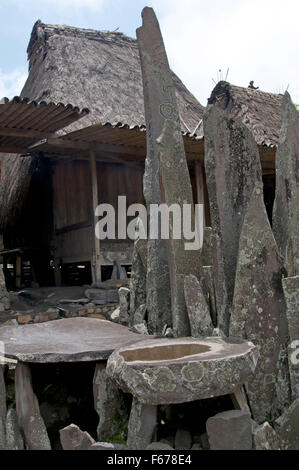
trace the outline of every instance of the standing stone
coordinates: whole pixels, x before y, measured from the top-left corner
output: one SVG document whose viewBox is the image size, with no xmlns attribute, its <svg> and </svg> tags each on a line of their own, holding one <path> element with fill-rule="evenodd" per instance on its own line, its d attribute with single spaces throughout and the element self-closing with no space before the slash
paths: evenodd
<svg viewBox="0 0 299 470">
<path fill-rule="evenodd" d="M 51 450 L 51 446 L 45 425 L 40 413 L 38 401 L 32 387 L 32 382 L 30 369 L 28 364 L 18 362 L 15 373 L 15 386 L 16 408 L 18 419 L 18 423 L 24 435 L 26 444 L 29 450 Z"/>
<path fill-rule="evenodd" d="M 130 449 L 135 450 L 144 450 L 153 440 L 156 429 L 157 421 L 157 406 L 153 405 L 149 405 L 141 404 L 134 396 L 133 398 L 131 412 L 129 420 L 128 429 L 128 435 L 127 444 Z"/>
<path fill-rule="evenodd" d="M 207 303 L 200 284 L 197 278 L 193 275 L 185 276 L 184 288 L 185 290 L 185 298 L 187 307 L 191 330 L 191 336 L 194 337 L 208 336 L 212 336 L 213 330 L 213 325 L 211 319 L 209 307 Z"/>
<path fill-rule="evenodd" d="M 166 203 L 168 207 L 176 203 L 180 209 L 185 204 L 190 204 L 193 211 L 193 204 L 191 184 L 185 155 L 178 109 L 173 81 L 158 22 L 153 9 L 147 7 L 142 10 L 143 24 L 137 31 L 137 36 L 140 55 L 143 80 L 146 126 L 147 130 L 147 154 L 144 178 L 144 194 L 148 205 Z M 170 327 L 172 322 L 174 331 L 177 336 L 188 336 L 190 332 L 189 324 L 183 289 L 184 275 L 191 272 L 195 274 L 197 258 L 194 254 L 184 248 L 183 237 L 176 238 L 173 233 L 174 218 L 169 219 L 170 237 L 166 240 L 162 240 L 162 233 L 158 232 L 159 240 L 149 238 L 148 245 L 147 298 L 149 322 L 154 324 L 154 331 L 160 333 L 166 323 Z M 162 232 L 164 225 L 158 224 Z M 170 303 L 172 312 L 170 318 Z"/>
<path fill-rule="evenodd" d="M 142 304 L 146 306 L 146 283 L 147 261 L 147 240 L 138 239 L 134 242 L 134 246 L 132 260 L 132 266 L 130 284 L 130 324 L 133 325 L 140 322 L 135 319 L 135 314 Z"/>
<path fill-rule="evenodd" d="M 201 266 L 200 271 L 201 269 L 201 279 L 203 291 L 207 302 L 209 306 L 212 321 L 215 328 L 217 324 L 217 313 L 216 300 L 214 280 L 213 270 L 213 266 Z"/>
<path fill-rule="evenodd" d="M 179 429 L 176 431 L 175 438 L 175 449 L 178 450 L 190 450 L 192 445 L 192 437 L 189 431 L 184 429 Z"/>
<path fill-rule="evenodd" d="M 95 442 L 93 438 L 86 432 L 82 431 L 79 427 L 74 424 L 70 424 L 70 425 L 64 428 L 59 431 L 61 443 L 63 450 L 88 450 Z"/>
<path fill-rule="evenodd" d="M 130 314 L 129 310 L 130 306 L 130 289 L 129 289 L 125 287 L 121 287 L 118 291 L 119 297 L 119 309 L 120 307 L 119 323 L 123 325 L 129 325 L 130 319 Z"/>
<path fill-rule="evenodd" d="M 23 450 L 24 448 L 24 443 L 23 439 L 18 423 L 17 415 L 15 410 L 14 409 L 10 409 L 7 414 L 6 423 L 6 449 L 9 450 Z"/>
<path fill-rule="evenodd" d="M 276 153 L 276 186 L 275 199 L 273 209 L 273 230 L 278 246 L 284 258 L 288 276 L 292 276 L 299 275 L 299 169 L 299 114 L 291 100 L 290 96 L 287 91 L 284 96 L 282 108 L 283 114 L 282 125 L 278 147 Z"/>
<path fill-rule="evenodd" d="M 111 277 L 112 280 L 123 280 L 127 279 L 127 274 L 125 268 L 124 269 L 118 261 L 114 261 L 114 264 Z"/>
<path fill-rule="evenodd" d="M 269 423 L 265 422 L 253 430 L 253 434 L 254 446 L 256 450 L 280 450 L 280 446 L 279 439 L 275 431 Z"/>
<path fill-rule="evenodd" d="M 213 234 L 220 238 L 217 242 L 217 251 L 213 251 L 213 264 L 214 268 L 217 299 L 217 310 L 219 327 L 227 336 L 229 329 L 229 320 L 232 303 L 237 262 L 239 240 L 244 218 L 256 180 L 261 182 L 262 176 L 259 152 L 255 141 L 251 133 L 243 123 L 233 120 L 228 111 L 224 111 L 218 104 L 209 105 L 204 115 L 205 155 L 205 167 L 210 206 L 211 220 Z M 223 264 L 223 273 L 218 269 Z M 218 293 L 218 284 L 221 288 Z M 217 275 L 222 276 L 218 280 Z M 223 295 L 219 295 L 223 289 Z"/>
<path fill-rule="evenodd" d="M 7 409 L 6 404 L 6 390 L 4 378 L 4 364 L 3 366 L 0 362 L 0 450 L 5 450 L 6 446 L 6 413 Z"/>
<path fill-rule="evenodd" d="M 199 255 L 200 266 L 210 266 L 212 263 L 212 241 L 211 243 L 212 235 L 212 228 L 210 227 L 204 227 L 203 234 L 203 243 Z"/>
<path fill-rule="evenodd" d="M 275 429 L 279 437 L 281 444 L 282 450 L 299 450 L 299 398 L 292 403 L 292 405 L 274 422 Z"/>
<path fill-rule="evenodd" d="M 254 189 L 243 226 L 239 244 L 239 250 L 233 306 L 233 313 L 230 326 L 230 336 L 241 337 L 253 342 L 259 349 L 260 354 L 254 376 L 248 383 L 247 392 L 254 419 L 259 423 L 270 420 L 278 415 L 289 400 L 289 385 L 287 365 L 282 360 L 283 354 L 286 349 L 288 335 L 285 314 L 285 306 L 281 282 L 283 271 L 283 262 L 279 253 L 267 216 L 263 200 L 263 190 L 262 183 L 257 183 Z"/>
<path fill-rule="evenodd" d="M 293 277 L 283 278 L 282 283 L 286 305 L 286 314 L 287 318 L 289 335 L 288 358 L 288 362 L 290 374 L 291 388 L 292 400 L 299 398 L 299 276 L 295 276 Z"/>
<path fill-rule="evenodd" d="M 113 381 L 106 375 L 106 364 L 98 363 L 96 365 L 93 383 L 94 403 L 95 409 L 99 416 L 99 423 L 97 429 L 97 434 L 99 441 L 109 440 L 116 435 L 119 435 L 122 431 L 128 419 L 128 413 L 124 401 L 123 393 L 118 389 Z"/>
<path fill-rule="evenodd" d="M 0 268 L 0 312 L 7 310 L 9 310 L 10 306 L 10 304 L 9 295 L 6 287 L 4 274 L 2 268 Z"/>
<path fill-rule="evenodd" d="M 252 450 L 252 427 L 250 414 L 247 412 L 239 410 L 229 410 L 215 415 L 207 420 L 206 426 L 211 450 Z"/>
<path fill-rule="evenodd" d="M 184 205 L 188 205 L 193 213 L 194 209 L 191 184 L 185 154 L 183 141 L 181 131 L 177 120 L 166 119 L 161 136 L 158 138 L 160 183 L 162 198 L 162 203 L 166 204 L 168 208 L 175 206 L 181 216 L 183 212 Z M 174 215 L 169 219 L 170 237 L 166 242 L 170 273 L 171 296 L 173 329 L 175 336 L 189 336 L 190 332 L 190 326 L 184 292 L 184 280 L 186 275 L 191 274 L 199 274 L 199 251 L 189 250 L 185 247 L 186 241 L 183 236 L 183 219 L 179 220 L 180 216 Z M 177 237 L 175 232 L 178 228 L 181 235 Z M 192 219 L 194 224 L 194 216 Z"/>
<path fill-rule="evenodd" d="M 173 114 L 175 99 L 169 67 L 158 23 L 153 10 L 147 7 L 142 10 L 143 26 L 136 31 L 142 70 L 146 126 L 147 150 L 143 183 L 144 187 L 144 195 L 149 215 L 150 204 L 161 204 L 162 200 L 158 175 L 159 167 L 157 138 L 161 135 L 165 120 Z M 148 314 L 149 329 L 150 333 L 161 333 L 165 324 L 172 325 L 171 310 L 170 281 L 166 245 L 166 241 L 160 238 L 151 240 L 148 236 L 147 277 L 147 294 L 146 298 Z"/>
</svg>

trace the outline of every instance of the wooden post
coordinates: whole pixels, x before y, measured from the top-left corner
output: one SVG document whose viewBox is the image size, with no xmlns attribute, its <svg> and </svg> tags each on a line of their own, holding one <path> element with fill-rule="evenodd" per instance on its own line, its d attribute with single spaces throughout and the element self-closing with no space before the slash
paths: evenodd
<svg viewBox="0 0 299 470">
<path fill-rule="evenodd" d="M 91 175 L 92 191 L 93 213 L 93 224 L 94 248 L 95 248 L 94 255 L 94 259 L 92 265 L 92 272 L 93 282 L 101 282 L 101 274 L 100 251 L 100 240 L 96 238 L 95 232 L 95 228 L 97 221 L 95 214 L 96 207 L 98 206 L 98 188 L 97 175 L 96 160 L 94 151 L 90 149 L 90 161 Z"/>
<path fill-rule="evenodd" d="M 16 283 L 16 287 L 19 288 L 21 287 L 22 266 L 22 259 L 20 254 L 16 254 L 16 262 L 15 269 L 16 277 L 15 281 Z"/>
<path fill-rule="evenodd" d="M 195 161 L 195 179 L 196 183 L 197 201 L 198 204 L 205 204 L 204 197 L 204 186 L 203 173 L 203 169 L 202 165 L 199 161 Z M 203 214 L 203 225 L 205 228 L 205 209 L 204 207 Z"/>
</svg>

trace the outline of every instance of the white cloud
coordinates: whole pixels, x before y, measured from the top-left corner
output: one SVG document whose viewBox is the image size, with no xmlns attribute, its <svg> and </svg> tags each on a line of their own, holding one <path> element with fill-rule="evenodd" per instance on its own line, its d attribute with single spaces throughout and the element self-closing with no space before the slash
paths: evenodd
<svg viewBox="0 0 299 470">
<path fill-rule="evenodd" d="M 237 0 L 184 0 L 152 0 L 153 4 L 159 20 L 171 67 L 176 72 L 186 85 L 204 105 L 214 86 L 212 78 L 217 81 L 217 73 L 220 68 L 224 77 L 229 66 L 228 81 L 239 86 L 247 86 L 252 79 L 262 90 L 272 92 L 284 92 L 288 85 L 293 101 L 299 103 L 298 30 L 299 4 L 298 0 Z"/>
<path fill-rule="evenodd" d="M 4 72 L 0 68 L 0 99 L 4 97 L 12 98 L 19 95 L 22 89 L 26 79 L 27 78 L 27 74 L 23 68 L 19 69 L 15 69 L 10 72 Z"/>
</svg>

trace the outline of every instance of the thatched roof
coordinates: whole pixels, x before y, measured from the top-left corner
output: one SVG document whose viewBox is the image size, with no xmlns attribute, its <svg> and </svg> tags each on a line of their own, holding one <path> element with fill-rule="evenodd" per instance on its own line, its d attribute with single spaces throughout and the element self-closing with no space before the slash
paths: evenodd
<svg viewBox="0 0 299 470">
<path fill-rule="evenodd" d="M 20 95 L 36 101 L 72 103 L 80 108 L 87 108 L 91 111 L 87 116 L 67 127 L 64 132 L 73 131 L 99 122 L 115 124 L 120 122 L 131 127 L 145 125 L 142 81 L 139 54 L 136 40 L 117 32 L 106 32 L 55 25 L 47 25 L 38 20 L 33 28 L 28 48 L 29 76 Z M 0 228 L 9 223 L 13 224 L 21 209 L 29 187 L 32 174 L 36 167 L 34 159 L 10 155 L 2 156 L 0 191 Z M 181 118 L 183 132 L 193 131 L 203 116 L 204 108 L 186 88 L 176 75 L 173 75 Z"/>
<path fill-rule="evenodd" d="M 28 48 L 29 70 L 29 76 L 21 94 L 37 101 L 71 102 L 82 108 L 88 107 L 90 111 L 89 116 L 78 124 L 77 128 L 99 122 L 103 124 L 107 122 L 114 123 L 120 122 L 132 126 L 145 125 L 142 81 L 139 54 L 136 40 L 128 37 L 118 32 L 103 32 L 66 26 L 46 25 L 37 20 L 33 28 Z M 182 131 L 194 130 L 203 113 L 204 108 L 200 104 L 177 77 L 173 75 L 177 93 L 181 117 L 187 128 L 183 124 Z"/>
<path fill-rule="evenodd" d="M 258 145 L 273 146 L 277 146 L 282 120 L 282 103 L 283 95 L 279 94 L 268 93 L 250 88 L 244 88 L 232 85 L 224 81 L 220 81 L 213 90 L 211 96 L 208 101 L 208 104 L 212 104 L 217 100 L 223 108 L 229 109 L 233 117 L 239 119 L 251 130 Z"/>
</svg>

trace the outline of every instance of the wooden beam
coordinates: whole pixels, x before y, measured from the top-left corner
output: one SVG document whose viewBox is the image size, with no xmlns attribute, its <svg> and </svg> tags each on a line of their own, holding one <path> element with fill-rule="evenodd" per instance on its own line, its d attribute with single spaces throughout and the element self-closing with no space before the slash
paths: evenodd
<svg viewBox="0 0 299 470">
<path fill-rule="evenodd" d="M 4 136 L 13 137 L 14 137 L 35 138 L 40 139 L 47 137 L 50 133 L 46 131 L 42 132 L 30 129 L 30 130 L 25 129 L 11 128 L 1 127 L 0 125 L 0 135 Z"/>
<path fill-rule="evenodd" d="M 15 270 L 16 276 L 16 287 L 19 288 L 21 287 L 22 277 L 22 259 L 20 254 L 18 252 L 16 255 L 16 266 Z"/>
<path fill-rule="evenodd" d="M 204 188 L 203 171 L 203 167 L 200 162 L 196 161 L 194 165 L 195 169 L 195 178 L 196 184 L 197 200 L 198 204 L 205 204 L 204 195 Z M 205 228 L 205 210 L 203 210 L 203 225 Z"/>
<path fill-rule="evenodd" d="M 30 152 L 31 151 L 27 148 L 14 146 L 2 146 L 0 143 L 0 153 L 7 153 L 22 154 L 26 154 Z"/>
<path fill-rule="evenodd" d="M 92 268 L 93 274 L 93 282 L 101 282 L 101 273 L 100 250 L 100 240 L 96 237 L 95 233 L 95 229 L 97 221 L 97 218 L 95 214 L 96 207 L 98 206 L 98 190 L 97 173 L 96 160 L 94 151 L 90 149 L 90 163 L 91 175 L 92 191 L 93 213 L 93 219 L 94 241 L 94 250 L 95 248 L 94 257 L 94 261 L 92 264 L 93 270 Z"/>
</svg>

